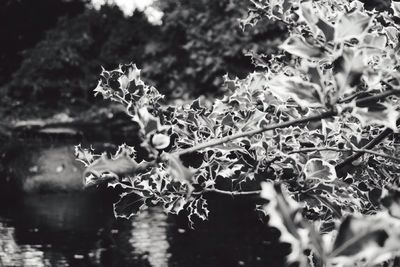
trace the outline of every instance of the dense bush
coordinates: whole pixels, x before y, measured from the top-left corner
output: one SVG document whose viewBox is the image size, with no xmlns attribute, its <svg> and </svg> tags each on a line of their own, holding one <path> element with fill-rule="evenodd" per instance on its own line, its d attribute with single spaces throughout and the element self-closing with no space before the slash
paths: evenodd
<svg viewBox="0 0 400 267">
<path fill-rule="evenodd" d="M 210 0 L 193 1 L 187 0 L 167 0 L 160 2 L 160 9 L 164 11 L 163 23 L 160 36 L 145 47 L 149 54 L 143 64 L 138 64 L 143 70 L 144 77 L 148 77 L 155 81 L 155 85 L 168 95 L 172 92 L 171 97 L 194 96 L 211 92 L 215 95 L 216 90 L 221 94 L 222 76 L 227 73 L 236 76 L 244 77 L 250 71 L 254 69 L 250 57 L 245 56 L 245 51 L 256 51 L 267 55 L 276 50 L 276 45 L 285 35 L 285 25 L 265 20 L 254 28 L 249 28 L 245 31 L 241 30 L 238 20 L 245 15 L 249 6 L 249 1 L 231 0 L 214 1 Z"/>
<path fill-rule="evenodd" d="M 206 193 L 226 194 L 231 196 L 250 195 L 260 196 L 261 203 L 257 208 L 269 218 L 268 224 L 280 230 L 280 241 L 291 244 L 292 250 L 287 262 L 299 262 L 301 266 L 377 266 L 389 263 L 400 251 L 399 180 L 400 176 L 398 126 L 400 119 L 400 78 L 398 71 L 400 60 L 398 51 L 400 28 L 397 22 L 400 15 L 400 3 L 392 2 L 389 10 L 380 12 L 365 8 L 361 2 L 344 0 L 294 1 L 255 1 L 248 17 L 241 21 L 243 25 L 254 25 L 266 18 L 276 20 L 286 25 L 290 34 L 280 46 L 280 50 L 267 60 L 255 51 L 253 57 L 259 69 L 243 79 L 225 77 L 225 86 L 231 90 L 223 98 L 210 102 L 203 102 L 198 99 L 186 105 L 167 105 L 159 91 L 141 80 L 140 71 L 135 65 L 128 64 L 111 71 L 104 70 L 94 92 L 122 105 L 138 127 L 141 147 L 147 151 L 146 160 L 138 159 L 135 147 L 121 145 L 114 155 L 96 154 L 90 149 L 76 146 L 76 157 L 86 165 L 85 177 L 87 186 L 107 185 L 122 191 L 121 198 L 114 206 L 115 216 L 128 218 L 146 208 L 157 205 L 163 206 L 165 211 L 174 214 L 186 210 L 191 226 L 197 220 L 207 220 L 208 213 Z"/>
<path fill-rule="evenodd" d="M 24 50 L 31 47 L 44 37 L 45 31 L 55 26 L 57 19 L 61 16 L 74 16 L 84 11 L 86 1 L 78 0 L 67 1 L 63 0 L 38 0 L 34 1 L 28 0 L 2 0 L 0 3 L 0 36 L 2 36 L 2 41 L 0 45 L 0 85 L 1 85 L 11 80 L 11 75 L 18 67 L 24 57 Z"/>
<path fill-rule="evenodd" d="M 101 70 L 100 66 L 109 67 L 115 66 L 115 60 L 122 61 L 124 57 L 140 58 L 143 53 L 144 45 L 154 33 L 154 28 L 141 13 L 136 13 L 126 19 L 117 7 L 105 6 L 99 11 L 88 9 L 83 13 L 73 18 L 67 17 L 61 18 L 54 29 L 47 32 L 45 38 L 27 53 L 20 67 L 13 75 L 13 80 L 6 87 L 10 97 L 45 105 L 70 104 L 75 101 L 86 101 L 91 98 L 86 88 L 95 87 L 96 74 Z"/>
<path fill-rule="evenodd" d="M 136 11 L 132 16 L 124 17 L 117 6 L 103 6 L 99 11 L 90 9 L 75 17 L 65 17 L 59 20 L 56 27 L 46 33 L 45 38 L 34 47 L 25 52 L 22 63 L 19 68 L 13 75 L 13 79 L 3 87 L 9 97 L 27 103 L 23 108 L 29 113 L 41 106 L 52 109 L 69 106 L 73 104 L 84 105 L 87 100 L 92 101 L 92 95 L 87 93 L 96 85 L 96 78 L 102 67 L 115 68 L 117 62 L 127 63 L 134 61 L 145 70 L 144 75 L 146 80 L 159 88 L 163 93 L 172 98 L 218 92 L 222 80 L 221 76 L 227 72 L 241 76 L 253 69 L 250 57 L 244 57 L 243 52 L 251 49 L 266 53 L 274 52 L 274 40 L 283 37 L 284 27 L 279 24 L 265 22 L 257 28 L 243 32 L 236 21 L 244 14 L 247 4 L 241 1 L 214 1 L 210 0 L 198 2 L 181 0 L 179 1 L 162 1 L 160 7 L 164 12 L 163 24 L 159 26 L 151 25 L 142 13 Z M 13 108 L 13 114 L 17 109 Z"/>
</svg>

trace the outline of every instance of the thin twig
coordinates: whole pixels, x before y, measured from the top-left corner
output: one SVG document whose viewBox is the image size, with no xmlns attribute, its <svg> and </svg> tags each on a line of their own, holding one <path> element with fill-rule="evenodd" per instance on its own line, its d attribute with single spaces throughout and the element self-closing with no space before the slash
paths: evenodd
<svg viewBox="0 0 400 267">
<path fill-rule="evenodd" d="M 227 191 L 214 188 L 215 189 L 210 189 L 206 191 L 209 192 L 213 192 L 221 194 L 232 195 L 230 196 L 247 195 L 259 195 L 261 192 L 261 190 L 249 191 Z"/>
<path fill-rule="evenodd" d="M 377 95 L 363 98 L 357 100 L 355 104 L 364 104 L 367 102 L 375 101 L 386 97 L 392 95 L 399 95 L 400 90 L 398 89 L 394 89 L 396 90 L 389 90 Z M 363 150 L 367 150 L 371 149 L 381 142 L 388 136 L 392 133 L 393 133 L 393 129 L 387 128 L 386 129 L 364 146 L 360 149 Z M 339 174 L 343 173 L 343 169 L 346 165 L 350 164 L 354 161 L 361 157 L 365 152 L 361 151 L 359 151 L 345 159 L 341 162 L 336 165 L 335 169 L 339 176 L 342 176 Z M 400 124 L 400 120 L 397 120 L 396 125 Z"/>
<path fill-rule="evenodd" d="M 359 96 L 363 94 L 365 94 L 365 92 L 358 92 L 354 94 L 342 99 L 337 101 L 338 104 L 345 103 L 350 101 Z"/>
<path fill-rule="evenodd" d="M 222 138 L 211 140 L 207 142 L 201 143 L 195 146 L 172 153 L 176 156 L 180 156 L 186 154 L 198 151 L 202 149 L 215 146 L 243 137 L 251 136 L 271 130 L 288 127 L 302 123 L 315 121 L 334 116 L 338 112 L 331 110 L 330 111 L 324 112 L 320 114 L 302 118 L 291 121 L 285 122 L 264 127 L 258 129 L 242 132 L 228 136 Z"/>
<path fill-rule="evenodd" d="M 221 138 L 208 141 L 183 150 L 177 151 L 172 154 L 179 156 L 190 153 L 198 151 L 202 149 L 219 145 L 242 137 L 251 136 L 271 130 L 288 127 L 302 123 L 315 121 L 330 117 L 337 115 L 337 111 L 330 110 L 320 114 L 282 123 L 264 127 L 257 129 L 249 131 L 239 133 Z M 400 94 L 400 90 L 391 90 L 376 95 L 362 98 L 355 101 L 357 105 L 372 101 L 377 101 L 391 95 L 396 95 Z M 367 149 L 370 147 L 366 147 L 363 149 Z"/>
<path fill-rule="evenodd" d="M 365 104 L 365 103 L 373 101 L 377 101 L 391 95 L 400 95 L 400 90 L 398 89 L 394 89 L 392 90 L 388 90 L 384 92 L 379 94 L 366 97 L 360 98 L 356 100 L 356 104 L 359 105 Z M 345 103 L 354 99 L 363 94 L 365 94 L 365 92 L 358 92 L 338 101 L 337 104 Z"/>
<path fill-rule="evenodd" d="M 360 149 L 363 150 L 367 150 L 371 149 L 381 142 L 382 141 L 389 135 L 394 132 L 393 131 L 393 130 L 389 128 L 386 128 L 386 129 L 364 146 Z M 359 151 L 345 159 L 341 162 L 336 165 L 335 169 L 338 174 L 342 173 L 342 168 L 356 160 L 361 157 L 364 153 L 365 152 Z"/>
<path fill-rule="evenodd" d="M 191 193 L 194 195 L 198 195 L 202 194 L 206 192 L 212 192 L 216 193 L 221 194 L 232 196 L 252 195 L 259 195 L 261 192 L 261 190 L 247 191 L 230 191 L 222 190 L 214 188 L 209 188 L 211 189 L 206 189 L 202 191 Z"/>
<path fill-rule="evenodd" d="M 370 154 L 375 155 L 381 157 L 390 159 L 394 161 L 400 162 L 400 158 L 399 158 L 389 155 L 381 153 L 367 149 L 359 149 L 355 148 L 349 149 L 343 149 L 332 147 L 317 147 L 313 148 L 306 148 L 293 151 L 289 152 L 289 154 L 300 153 L 308 152 L 321 151 L 327 151 L 346 152 L 356 152 L 366 154 Z"/>
<path fill-rule="evenodd" d="M 394 95 L 400 95 L 400 90 L 389 90 L 382 93 L 375 95 L 361 98 L 356 101 L 356 104 L 359 105 L 365 104 L 369 102 L 373 102 L 378 100 L 383 99 L 389 96 Z"/>
<path fill-rule="evenodd" d="M 371 230 L 366 232 L 355 233 L 355 236 L 354 236 L 341 244 L 338 248 L 334 249 L 328 256 L 330 259 L 334 258 L 338 256 L 347 249 L 355 244 L 361 240 L 362 240 L 372 232 L 373 232 L 380 229 L 373 225 Z"/>
<path fill-rule="evenodd" d="M 132 103 L 130 103 L 123 97 L 118 94 L 117 94 L 113 96 L 117 96 L 117 97 L 121 102 L 122 103 L 126 105 L 127 107 Z"/>
</svg>

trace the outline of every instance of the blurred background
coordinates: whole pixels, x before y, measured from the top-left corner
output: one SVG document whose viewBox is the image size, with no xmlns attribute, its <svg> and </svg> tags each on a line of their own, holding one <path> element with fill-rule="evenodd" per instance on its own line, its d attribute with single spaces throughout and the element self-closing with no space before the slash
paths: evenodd
<svg viewBox="0 0 400 267">
<path fill-rule="evenodd" d="M 117 68 L 120 63 L 135 62 L 141 70 L 146 81 L 171 98 L 187 98 L 216 92 L 221 87 L 223 74 L 229 73 L 233 76 L 243 76 L 253 70 L 250 57 L 244 56 L 244 52 L 251 50 L 267 54 L 273 51 L 276 40 L 284 37 L 284 27 L 269 22 L 261 23 L 255 28 L 244 31 L 240 29 L 238 20 L 246 15 L 249 2 L 234 0 L 213 1 L 165 0 L 127 0 L 121 1 L 89 0 L 3 0 L 0 4 L 0 33 L 2 37 L 0 56 L 0 89 L 2 101 L 1 112 L 7 118 L 48 117 L 62 111 L 72 116 L 101 102 L 93 97 L 92 91 L 96 86 L 102 66 L 107 69 Z"/>
<path fill-rule="evenodd" d="M 249 52 L 256 53 L 266 61 L 286 36 L 286 26 L 266 20 L 252 28 L 241 29 L 238 20 L 246 16 L 250 2 L 241 0 L 45 0 L 0 0 L 0 266 L 282 266 L 284 255 L 289 253 L 290 247 L 278 243 L 278 232 L 266 227 L 253 211 L 254 199 L 207 196 L 211 213 L 209 222 L 196 224 L 196 230 L 189 229 L 185 216 L 167 216 L 160 210 L 149 210 L 130 220 L 115 220 L 112 211 L 112 203 L 118 197 L 106 189 L 83 191 L 81 178 L 82 166 L 74 160 L 73 147 L 78 144 L 91 145 L 98 151 L 113 151 L 120 143 L 137 144 L 135 128 L 119 106 L 94 97 L 92 91 L 96 87 L 102 67 L 109 70 L 134 61 L 142 71 L 143 79 L 166 95 L 167 100 L 189 100 L 200 96 L 215 97 L 224 95 L 223 74 L 241 78 L 255 70 Z M 388 7 L 387 1 L 366 1 L 368 7 L 383 10 Z"/>
</svg>

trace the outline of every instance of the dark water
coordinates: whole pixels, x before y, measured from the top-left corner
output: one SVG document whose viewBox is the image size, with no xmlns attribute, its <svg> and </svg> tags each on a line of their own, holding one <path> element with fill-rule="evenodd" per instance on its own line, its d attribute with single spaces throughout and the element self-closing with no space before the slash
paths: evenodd
<svg viewBox="0 0 400 267">
<path fill-rule="evenodd" d="M 19 187 L 30 191 L 12 199 L 8 197 L 14 195 L 14 189 L 6 189 L 8 179 L 0 179 L 0 246 L 0 266 L 98 266 L 105 267 L 134 266 L 138 267 L 145 266 L 157 267 L 170 266 L 176 267 L 197 266 L 261 266 L 266 267 L 283 266 L 284 256 L 290 252 L 290 247 L 278 242 L 279 232 L 266 226 L 254 211 L 254 201 L 250 199 L 234 199 L 229 196 L 207 195 L 210 212 L 209 221 L 196 223 L 194 230 L 189 228 L 186 216 L 167 216 L 161 209 L 153 209 L 145 211 L 130 220 L 115 219 L 112 212 L 112 201 L 116 200 L 115 196 L 109 192 L 94 192 L 56 193 L 73 189 L 81 185 L 81 176 L 71 149 L 76 142 L 29 142 L 25 141 L 19 146 L 14 146 L 7 150 L 7 157 L 2 159 L 3 165 L 11 166 L 15 177 L 23 177 L 22 184 L 16 183 Z M 39 171 L 32 171 L 36 165 Z"/>
<path fill-rule="evenodd" d="M 148 210 L 130 220 L 115 220 L 112 214 L 111 200 L 100 195 L 82 192 L 70 194 L 56 194 L 25 196 L 18 201 L 0 204 L 0 266 L 165 266 L 282 266 L 283 255 L 289 253 L 289 247 L 277 243 L 278 233 L 266 227 L 250 213 L 245 211 L 249 207 L 230 199 L 211 198 L 210 205 L 217 209 L 223 207 L 224 212 L 218 211 L 212 212 L 209 221 L 205 223 L 198 223 L 195 230 L 188 229 L 185 217 L 169 216 L 157 209 Z"/>
</svg>

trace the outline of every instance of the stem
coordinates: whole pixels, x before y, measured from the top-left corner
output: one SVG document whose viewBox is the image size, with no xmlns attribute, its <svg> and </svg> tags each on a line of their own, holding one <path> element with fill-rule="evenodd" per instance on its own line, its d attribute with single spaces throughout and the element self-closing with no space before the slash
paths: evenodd
<svg viewBox="0 0 400 267">
<path fill-rule="evenodd" d="M 365 153 L 364 151 L 372 148 L 382 141 L 389 135 L 394 132 L 391 128 L 386 128 L 386 129 L 368 143 L 359 151 L 345 159 L 341 162 L 337 164 L 335 168 L 338 175 L 339 176 L 345 172 L 342 170 L 346 165 L 350 164 L 354 161 L 361 157 Z M 400 94 L 400 90 L 398 89 L 394 89 L 396 90 L 392 90 L 386 91 L 380 94 L 373 96 L 362 98 L 356 101 L 356 104 L 364 104 L 372 101 L 376 101 L 391 95 L 398 95 Z M 398 119 L 396 123 L 397 126 L 400 122 L 400 119 Z"/>
<path fill-rule="evenodd" d="M 337 218 L 341 218 L 342 217 L 341 210 L 339 209 L 337 209 L 333 206 L 325 199 L 324 198 L 317 195 L 308 195 L 311 197 L 319 201 L 324 204 L 327 208 L 331 210 L 331 211 Z"/>
<path fill-rule="evenodd" d="M 283 128 L 295 125 L 306 122 L 310 122 L 319 120 L 337 115 L 337 111 L 330 110 L 320 114 L 294 120 L 257 129 L 244 132 L 237 133 L 232 135 L 202 143 L 192 147 L 178 151 L 172 153 L 177 156 L 181 156 L 181 155 L 195 152 L 202 149 L 215 146 L 243 137 L 250 136 L 279 128 Z M 391 95 L 400 95 L 400 90 L 390 90 L 376 95 L 362 98 L 356 100 L 356 105 L 364 104 L 373 101 L 377 101 Z M 368 149 L 371 147 L 364 147 L 364 149 Z"/>
<path fill-rule="evenodd" d="M 213 188 L 215 189 L 206 190 L 209 192 L 214 192 L 216 193 L 230 195 L 234 196 L 243 195 L 259 195 L 261 192 L 261 190 L 249 191 L 228 191 L 217 189 Z"/>
<path fill-rule="evenodd" d="M 399 89 L 395 89 L 393 90 L 388 90 L 384 92 L 379 94 L 366 97 L 360 98 L 356 100 L 356 104 L 359 105 L 365 104 L 369 102 L 376 101 L 377 101 L 391 95 L 400 95 L 400 91 Z M 366 93 L 364 92 L 358 92 L 338 101 L 337 104 L 345 103 L 354 99 Z"/>
<path fill-rule="evenodd" d="M 400 162 L 400 158 L 399 158 L 389 155 L 381 153 L 367 149 L 361 148 L 363 149 L 356 149 L 358 148 L 350 149 L 341 149 L 333 147 L 317 147 L 313 148 L 306 148 L 293 151 L 292 151 L 287 154 L 301 153 L 305 152 L 322 151 L 327 151 L 346 152 L 356 152 L 364 154 L 370 154 L 390 159 L 394 161 Z"/>
<path fill-rule="evenodd" d="M 356 104 L 359 105 L 366 104 L 369 102 L 374 102 L 385 98 L 392 95 L 400 95 L 400 90 L 396 90 L 398 89 L 394 90 L 389 90 L 379 94 L 371 96 L 361 98 L 357 100 L 356 99 Z"/>
<path fill-rule="evenodd" d="M 320 114 L 302 118 L 291 121 L 285 122 L 248 131 L 235 134 L 221 138 L 212 140 L 207 142 L 201 143 L 195 146 L 189 148 L 174 152 L 173 154 L 176 156 L 180 156 L 184 154 L 192 153 L 205 148 L 216 146 L 221 144 L 226 143 L 232 140 L 237 139 L 242 137 L 251 136 L 271 130 L 288 127 L 302 123 L 315 121 L 330 117 L 336 115 L 338 112 L 331 110 L 330 111 L 324 112 Z"/>
<path fill-rule="evenodd" d="M 354 94 L 342 99 L 337 101 L 338 104 L 345 103 L 350 101 L 359 96 L 363 94 L 365 94 L 365 92 L 358 92 Z"/>
<path fill-rule="evenodd" d="M 329 258 L 334 258 L 338 256 L 348 248 L 355 244 L 367 236 L 372 232 L 379 231 L 379 229 L 372 229 L 368 232 L 362 233 L 353 237 L 346 241 L 339 247 L 337 248 L 329 254 Z"/>
<path fill-rule="evenodd" d="M 319 114 L 281 123 L 263 127 L 249 131 L 241 132 L 232 135 L 202 143 L 186 149 L 176 151 L 170 154 L 178 157 L 185 154 L 196 152 L 202 149 L 211 147 L 226 143 L 233 140 L 243 137 L 251 136 L 275 129 L 288 127 L 295 125 L 319 120 L 337 115 L 337 110 L 329 110 Z M 340 172 L 341 168 L 359 158 L 365 153 L 367 153 L 398 161 L 400 160 L 394 157 L 369 150 L 393 132 L 391 129 L 387 128 L 380 134 L 365 146 L 361 149 L 349 149 L 345 150 L 331 147 L 321 148 L 309 148 L 291 152 L 288 154 L 304 152 L 328 150 L 343 152 L 355 152 L 357 153 L 352 155 L 340 163 L 335 168 L 338 173 Z M 396 94 L 400 94 L 400 90 L 397 89 L 388 91 L 372 96 L 361 98 L 356 100 L 356 104 L 361 104 L 372 101 L 377 101 L 388 96 Z M 214 192 L 233 196 L 238 195 L 246 195 L 259 194 L 260 190 L 254 191 L 240 191 L 234 192 L 221 190 L 213 188 L 215 189 L 207 189 L 201 192 Z M 156 166 L 156 161 L 149 162 L 140 163 L 136 171 L 142 171 L 152 166 Z M 117 96 L 124 102 L 123 98 L 118 95 Z"/>
<path fill-rule="evenodd" d="M 210 189 L 206 189 L 200 192 L 194 192 L 193 195 L 198 195 L 202 194 L 206 192 L 212 192 L 216 193 L 221 194 L 232 196 L 250 195 L 259 195 L 261 192 L 261 190 L 249 191 L 227 191 L 214 188 Z"/>
<path fill-rule="evenodd" d="M 362 156 L 365 152 L 362 151 L 364 151 L 372 148 L 382 141 L 383 140 L 389 135 L 394 132 L 393 131 L 393 130 L 389 128 L 386 128 L 386 129 L 368 143 L 359 151 L 345 159 L 341 162 L 336 165 L 335 167 L 336 171 L 338 174 L 343 172 L 342 168 L 356 160 Z"/>
<path fill-rule="evenodd" d="M 122 97 L 118 94 L 114 95 L 124 104 L 127 106 L 131 105 L 130 104 L 126 99 Z"/>
</svg>

